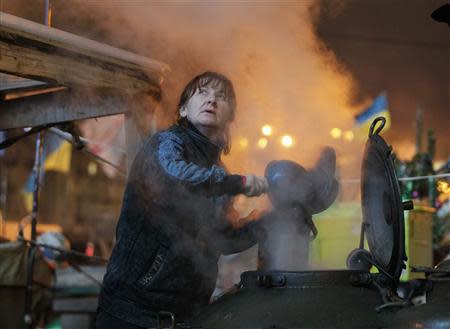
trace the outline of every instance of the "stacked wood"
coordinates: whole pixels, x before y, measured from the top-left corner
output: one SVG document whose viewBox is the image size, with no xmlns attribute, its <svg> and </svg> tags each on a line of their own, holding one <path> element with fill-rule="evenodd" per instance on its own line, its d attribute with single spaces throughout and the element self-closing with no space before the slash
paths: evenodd
<svg viewBox="0 0 450 329">
<path fill-rule="evenodd" d="M 12 97 L 4 96 L 0 104 L 0 129 L 7 129 L 42 125 L 124 113 L 128 113 L 132 117 L 143 111 L 151 111 L 150 98 L 159 100 L 163 78 L 169 68 L 166 64 L 123 50 L 50 27 L 0 12 L 0 72 L 35 80 L 47 82 L 46 92 L 51 87 L 59 88 L 57 93 L 49 94 L 27 90 L 25 94 L 16 91 Z M 30 97 L 19 98 L 18 96 L 39 95 Z M 139 106 L 135 106 L 137 100 L 139 100 Z"/>
</svg>

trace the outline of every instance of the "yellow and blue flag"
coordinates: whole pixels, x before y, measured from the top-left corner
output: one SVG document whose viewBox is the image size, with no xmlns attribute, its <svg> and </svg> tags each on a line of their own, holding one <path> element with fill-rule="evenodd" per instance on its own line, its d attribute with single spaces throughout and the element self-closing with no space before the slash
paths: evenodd
<svg viewBox="0 0 450 329">
<path fill-rule="evenodd" d="M 355 117 L 355 125 L 357 129 L 364 137 L 368 137 L 369 130 L 372 123 L 375 118 L 380 116 L 385 117 L 386 121 L 385 127 L 383 128 L 383 132 L 389 129 L 391 122 L 387 97 L 386 93 L 383 92 L 377 97 L 369 107 L 365 109 Z"/>
<path fill-rule="evenodd" d="M 43 181 L 45 171 L 55 171 L 63 173 L 69 172 L 70 168 L 72 148 L 72 145 L 58 136 L 53 134 L 45 134 L 42 157 L 42 163 L 40 175 L 40 185 Z M 34 171 L 29 176 L 25 184 L 23 191 L 23 196 L 26 210 L 31 213 L 32 207 L 32 201 L 34 186 Z"/>
</svg>

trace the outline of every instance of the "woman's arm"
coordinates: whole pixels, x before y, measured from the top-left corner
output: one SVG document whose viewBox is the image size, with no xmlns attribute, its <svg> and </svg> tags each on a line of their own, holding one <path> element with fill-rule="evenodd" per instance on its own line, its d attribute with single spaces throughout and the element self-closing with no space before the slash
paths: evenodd
<svg viewBox="0 0 450 329">
<path fill-rule="evenodd" d="M 183 156 L 184 144 L 181 138 L 172 132 L 168 131 L 162 133 L 158 136 L 159 140 L 159 146 L 157 152 L 157 161 L 165 173 L 174 179 L 179 181 L 193 188 L 201 187 L 207 189 L 210 193 L 218 195 L 224 194 L 235 195 L 245 192 L 245 182 L 243 176 L 237 175 L 228 175 L 224 169 L 219 166 L 215 165 L 209 168 L 203 167 L 191 162 L 187 162 Z"/>
</svg>

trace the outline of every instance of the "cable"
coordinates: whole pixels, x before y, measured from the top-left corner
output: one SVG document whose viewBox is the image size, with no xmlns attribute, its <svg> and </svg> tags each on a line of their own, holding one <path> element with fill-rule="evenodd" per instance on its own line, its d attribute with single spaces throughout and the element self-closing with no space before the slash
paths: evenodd
<svg viewBox="0 0 450 329">
<path fill-rule="evenodd" d="M 21 241 L 35 247 L 40 247 L 47 248 L 52 250 L 57 251 L 67 257 L 77 257 L 84 260 L 97 263 L 104 264 L 108 262 L 108 260 L 98 256 L 89 256 L 84 254 L 84 253 L 73 250 L 68 250 L 50 245 L 42 243 L 38 243 L 38 242 L 32 240 L 28 240 L 24 238 L 19 236 L 17 241 Z"/>
<path fill-rule="evenodd" d="M 397 180 L 402 181 L 413 181 L 432 178 L 437 178 L 450 177 L 450 173 L 443 173 L 445 174 L 440 174 L 423 176 L 403 177 L 402 177 Z M 348 179 L 344 179 L 338 180 L 342 183 L 359 183 L 361 179 L 357 178 L 350 178 Z"/>
<path fill-rule="evenodd" d="M 87 154 L 92 157 L 99 162 L 106 164 L 112 167 L 117 171 L 120 176 L 126 177 L 126 173 L 117 165 L 113 163 L 108 160 L 103 158 L 92 152 L 84 147 L 83 143 L 87 142 L 88 140 L 80 136 L 78 140 L 82 143 L 81 144 L 76 142 L 74 136 L 69 133 L 63 131 L 54 127 L 49 129 L 50 132 L 58 136 L 63 139 L 72 144 L 77 148 L 80 149 Z"/>
<path fill-rule="evenodd" d="M 426 179 L 431 178 L 435 178 L 450 177 L 450 173 L 445 173 L 443 174 L 432 175 L 424 176 L 406 177 L 399 178 L 398 180 L 403 181 L 412 181 Z"/>
<path fill-rule="evenodd" d="M 88 144 L 111 148 L 122 154 L 126 154 L 126 152 L 123 148 L 99 142 L 80 136 L 79 137 L 81 142 Z M 49 129 L 49 130 L 60 137 L 67 140 L 72 138 L 72 135 L 69 133 L 54 127 L 53 127 Z"/>
</svg>

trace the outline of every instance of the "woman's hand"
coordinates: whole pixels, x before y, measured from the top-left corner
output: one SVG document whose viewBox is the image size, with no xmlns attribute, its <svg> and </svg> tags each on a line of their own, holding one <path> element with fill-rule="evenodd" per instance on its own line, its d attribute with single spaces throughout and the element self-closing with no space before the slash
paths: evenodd
<svg viewBox="0 0 450 329">
<path fill-rule="evenodd" d="M 250 197 L 254 196 L 258 196 L 262 194 L 263 193 L 267 192 L 268 188 L 268 182 L 266 178 L 264 177 L 260 177 L 253 175 L 249 174 L 251 175 L 244 175 L 245 179 L 244 192 L 245 195 Z"/>
</svg>

